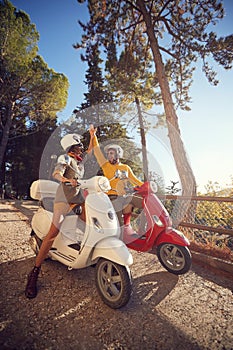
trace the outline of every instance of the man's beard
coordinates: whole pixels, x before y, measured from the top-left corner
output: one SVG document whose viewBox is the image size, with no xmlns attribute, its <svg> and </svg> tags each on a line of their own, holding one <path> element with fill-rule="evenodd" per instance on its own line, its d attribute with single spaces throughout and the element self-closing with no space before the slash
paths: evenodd
<svg viewBox="0 0 233 350">
<path fill-rule="evenodd" d="M 114 165 L 118 163 L 118 159 L 112 159 L 114 160 L 109 160 L 110 163 Z"/>
</svg>

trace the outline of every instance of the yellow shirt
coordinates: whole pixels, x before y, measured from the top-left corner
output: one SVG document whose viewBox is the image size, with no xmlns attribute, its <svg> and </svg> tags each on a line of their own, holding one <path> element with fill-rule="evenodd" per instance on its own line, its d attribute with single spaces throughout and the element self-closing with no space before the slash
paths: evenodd
<svg viewBox="0 0 233 350">
<path fill-rule="evenodd" d="M 125 190 L 124 189 L 126 182 L 130 182 L 131 184 L 140 186 L 144 183 L 139 180 L 138 180 L 129 166 L 125 164 L 119 163 L 115 164 L 111 164 L 105 157 L 100 149 L 97 137 L 95 136 L 93 140 L 94 153 L 99 165 L 100 165 L 103 171 L 104 175 L 105 176 L 109 179 L 111 187 L 111 190 L 106 194 L 111 195 L 121 195 L 125 194 Z M 118 178 L 114 178 L 116 171 L 116 170 L 127 171 L 128 175 L 128 179 L 124 180 L 122 180 Z"/>
</svg>

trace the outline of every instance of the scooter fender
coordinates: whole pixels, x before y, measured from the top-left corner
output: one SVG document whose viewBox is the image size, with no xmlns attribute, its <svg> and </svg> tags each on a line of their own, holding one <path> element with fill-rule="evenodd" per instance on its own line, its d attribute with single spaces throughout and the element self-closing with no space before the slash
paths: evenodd
<svg viewBox="0 0 233 350">
<path fill-rule="evenodd" d="M 133 264 L 133 258 L 127 247 L 124 243 L 124 242 L 115 237 L 107 237 L 97 243 L 94 249 L 92 260 L 96 260 L 99 258 L 104 258 L 117 263 L 124 266 L 129 266 Z"/>
<path fill-rule="evenodd" d="M 159 236 L 157 238 L 155 242 L 156 247 L 157 246 L 163 243 L 169 243 L 182 246 L 189 246 L 190 244 L 189 240 L 185 237 L 183 233 L 175 229 L 171 228 L 161 232 Z"/>
</svg>

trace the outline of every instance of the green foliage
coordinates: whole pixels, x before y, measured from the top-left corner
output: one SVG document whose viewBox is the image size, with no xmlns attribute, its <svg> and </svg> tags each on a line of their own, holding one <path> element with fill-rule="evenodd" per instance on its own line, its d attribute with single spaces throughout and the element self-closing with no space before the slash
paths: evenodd
<svg viewBox="0 0 233 350">
<path fill-rule="evenodd" d="M 192 222 L 187 218 L 184 217 L 183 221 L 187 223 L 194 223 L 208 228 L 212 227 L 216 229 L 222 229 L 233 230 L 233 206 L 231 201 L 229 201 L 228 197 L 232 197 L 231 195 L 233 187 L 226 190 L 220 188 L 219 184 L 217 182 L 209 181 L 205 187 L 207 191 L 204 196 L 200 194 L 196 199 L 191 201 L 191 205 L 194 211 L 194 221 Z M 223 257 L 220 253 L 219 248 L 226 249 L 230 255 L 232 248 L 232 236 L 222 232 L 201 229 L 183 228 L 187 236 L 195 243 L 202 243 L 197 247 L 205 249 L 210 249 L 209 255 L 215 254 L 215 256 Z M 176 200 L 176 197 L 165 201 L 166 208 L 172 216 L 176 215 L 175 204 L 179 210 L 182 200 L 182 196 Z"/>
<path fill-rule="evenodd" d="M 224 15 L 222 2 L 209 0 L 200 1 L 196 0 L 192 1 L 175 0 L 167 1 L 151 1 L 136 0 L 135 2 L 111 0 L 88 0 L 90 19 L 87 24 L 80 23 L 84 33 L 81 42 L 77 47 L 84 48 L 95 44 L 104 49 L 100 52 L 108 53 L 106 67 L 109 74 L 107 78 L 116 95 L 121 101 L 138 100 L 137 106 L 140 108 L 142 104 L 158 103 L 159 98 L 156 99 L 153 89 L 159 87 L 163 101 L 169 136 L 174 157 L 181 182 L 183 193 L 196 193 L 196 181 L 186 155 L 181 138 L 175 106 L 188 111 L 190 100 L 189 91 L 196 62 L 201 59 L 204 73 L 210 83 L 217 84 L 216 74 L 210 64 L 215 61 L 227 69 L 231 67 L 233 56 L 232 35 L 226 38 L 218 39 L 216 35 L 209 30 L 210 26 L 214 26 Z M 142 145 L 146 146 L 145 137 L 141 132 Z M 144 122 L 141 118 L 139 125 L 142 131 Z M 155 74 L 149 76 L 151 66 L 151 72 L 155 69 Z M 145 161 L 143 156 L 143 165 L 145 169 Z"/>
<path fill-rule="evenodd" d="M 106 67 L 108 67 L 109 74 L 106 75 L 106 79 L 108 80 L 111 90 L 115 93 L 115 97 L 122 106 L 126 105 L 127 106 L 138 98 L 144 109 L 150 109 L 156 99 L 157 104 L 161 103 L 161 98 L 159 94 L 154 91 L 158 83 L 155 75 L 151 71 L 151 59 L 150 54 L 145 61 L 145 55 L 139 56 L 134 52 L 133 53 L 130 47 L 126 47 L 124 51 L 121 52 L 119 59 L 110 65 L 108 61 L 106 63 Z"/>
<path fill-rule="evenodd" d="M 206 192 L 205 196 L 210 197 L 214 197 L 212 202 L 211 200 L 207 201 L 200 201 L 197 206 L 196 211 L 196 222 L 209 226 L 215 227 L 219 227 L 232 228 L 233 226 L 233 208 L 231 202 L 217 201 L 214 200 L 215 197 L 231 197 L 232 189 L 222 190 L 219 185 L 218 182 L 208 181 L 207 185 L 205 186 Z"/>
<path fill-rule="evenodd" d="M 214 60 L 226 69 L 231 69 L 233 54 L 232 35 L 218 39 L 216 33 L 210 31 L 209 26 L 215 26 L 224 16 L 224 9 L 221 1 L 206 0 L 201 2 L 197 0 L 193 1 L 172 0 L 167 2 L 161 1 L 146 1 L 138 0 L 133 3 L 128 1 L 106 0 L 93 1 L 89 0 L 88 5 L 91 20 L 86 24 L 80 23 L 84 33 L 80 47 L 84 47 L 91 40 L 103 46 L 107 53 L 107 62 L 106 66 L 108 71 L 116 70 L 115 81 L 124 82 L 118 74 L 123 76 L 137 82 L 143 81 L 143 68 L 146 72 L 148 67 L 153 67 L 150 55 L 153 49 L 152 37 L 148 28 L 149 22 L 153 26 L 153 30 L 158 41 L 160 52 L 164 61 L 164 70 L 169 81 L 172 93 L 179 107 L 189 110 L 188 103 L 190 99 L 188 94 L 196 61 L 200 58 L 203 64 L 203 69 L 209 82 L 213 84 L 217 84 L 216 75 L 210 63 Z M 152 84 L 156 85 L 156 75 Z M 132 86 L 128 79 L 130 91 Z M 111 78 L 114 84 L 114 73 Z M 120 58 L 116 59 L 118 54 Z"/>
<path fill-rule="evenodd" d="M 28 16 L 25 12 L 17 11 L 10 2 L 5 0 L 0 2 L 0 36 L 1 58 L 1 63 L 5 69 L 5 74 L 16 74 L 16 67 L 17 69 L 17 74 L 22 76 L 27 66 L 37 54 L 38 49 L 37 44 L 38 39 L 39 41 L 39 35 L 34 24 L 31 24 Z"/>
<path fill-rule="evenodd" d="M 206 201 L 204 202 L 200 201 L 196 209 L 196 222 L 201 224 L 204 225 L 214 227 L 223 227 L 228 228 L 233 226 L 233 211 L 230 204 L 225 202 L 221 202 L 221 203 L 213 201 Z"/>
<path fill-rule="evenodd" d="M 0 92 L 1 96 L 0 105 L 0 133 L 1 137 L 0 152 L 0 167 L 4 170 L 3 158 L 8 163 L 14 160 L 7 159 L 13 151 L 15 138 L 21 137 L 37 132 L 51 132 L 56 123 L 57 117 L 57 113 L 65 107 L 68 94 L 68 80 L 63 74 L 57 73 L 52 69 L 49 69 L 47 65 L 37 53 L 38 51 L 37 43 L 39 39 L 39 35 L 34 24 L 31 23 L 28 15 L 22 11 L 17 11 L 15 7 L 8 1 L 5 0 L 0 2 Z M 12 147 L 12 152 L 8 149 L 6 154 L 6 148 Z M 9 164 L 10 168 L 14 169 L 13 164 Z"/>
<path fill-rule="evenodd" d="M 84 94 L 85 98 L 85 102 L 83 103 L 73 111 L 74 115 L 74 121 L 69 125 L 69 130 L 78 130 L 84 137 L 84 145 L 87 149 L 90 139 L 88 130 L 91 124 L 98 128 L 97 135 L 103 152 L 102 145 L 117 140 L 125 150 L 126 158 L 121 161 L 126 162 L 133 170 L 138 175 L 142 175 L 142 170 L 141 162 L 138 156 L 139 150 L 135 149 L 134 143 L 128 139 L 126 127 L 118 122 L 119 116 L 119 110 L 113 100 L 113 92 L 109 90 L 109 86 L 104 86 L 104 80 L 102 76 L 102 60 L 100 57 L 100 53 L 98 43 L 93 44 L 91 40 L 88 40 L 90 45 L 85 45 L 85 55 L 81 53 L 81 59 L 86 62 L 88 65 L 85 82 L 89 91 Z M 85 177 L 93 176 L 102 173 L 94 157 L 88 157 L 85 166 Z M 84 30 L 88 32 L 88 36 L 92 31 L 92 26 L 90 25 L 86 26 L 80 23 Z M 112 56 L 111 61 L 109 58 L 109 64 L 113 65 L 115 59 L 114 48 L 112 46 Z M 77 49 L 81 49 L 82 45 L 77 44 L 73 46 Z M 90 13 L 92 16 L 91 7 L 90 9 Z"/>
<path fill-rule="evenodd" d="M 7 186 L 8 193 L 11 192 L 15 193 L 15 195 L 21 197 L 25 195 L 29 196 L 29 191 L 31 182 L 39 178 L 39 172 L 41 156 L 47 141 L 51 133 L 51 129 L 55 129 L 55 123 L 53 126 L 50 122 L 50 125 L 44 126 L 44 128 L 38 132 L 32 133 L 23 137 L 19 137 L 10 141 L 9 144 L 6 155 L 7 161 L 8 166 L 6 168 L 5 181 L 8 185 Z"/>
<path fill-rule="evenodd" d="M 53 107 L 52 112 L 57 111 L 64 107 L 66 102 L 68 84 L 67 80 L 62 74 L 58 74 L 48 68 L 41 57 L 37 55 L 38 48 L 36 43 L 39 39 L 39 35 L 36 30 L 35 25 L 31 24 L 28 15 L 21 11 L 17 11 L 7 0 L 0 4 L 1 26 L 0 46 L 1 48 L 1 87 L 2 99 L 6 104 L 9 100 L 18 103 L 18 98 L 21 103 L 23 99 L 30 97 L 30 104 L 28 109 L 33 108 L 33 102 L 43 99 L 40 104 L 47 103 L 43 110 Z M 33 114 L 38 113 L 38 109 L 34 108 Z M 52 107 L 49 101 L 53 102 Z M 57 93 L 56 97 L 51 97 Z"/>
</svg>

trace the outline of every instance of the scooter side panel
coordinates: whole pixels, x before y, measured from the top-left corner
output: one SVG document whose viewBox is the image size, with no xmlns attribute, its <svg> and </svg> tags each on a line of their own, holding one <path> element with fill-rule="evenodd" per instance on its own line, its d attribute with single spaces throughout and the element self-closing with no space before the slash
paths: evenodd
<svg viewBox="0 0 233 350">
<path fill-rule="evenodd" d="M 51 249 L 49 252 L 49 257 L 50 255 L 51 259 L 56 260 L 69 267 L 76 261 L 79 252 L 77 250 L 73 249 L 68 246 L 64 236 L 62 236 L 59 232 L 59 235 L 57 236 Z"/>
<path fill-rule="evenodd" d="M 129 266 L 133 264 L 133 257 L 124 243 L 124 242 L 114 237 L 109 237 L 97 243 L 93 252 L 92 260 L 96 260 L 98 258 L 104 258 L 115 262 L 121 265 L 125 266 Z"/>
<path fill-rule="evenodd" d="M 93 247 L 84 245 L 78 253 L 77 259 L 73 261 L 73 263 L 69 265 L 70 268 L 75 269 L 85 268 L 86 267 L 94 264 L 96 262 L 92 259 L 92 255 Z"/>
<path fill-rule="evenodd" d="M 97 242 L 100 241 L 106 237 L 120 237 L 120 230 L 118 220 L 115 212 L 111 202 L 107 195 L 104 193 L 99 193 L 95 194 L 91 194 L 87 197 L 86 204 L 86 218 L 87 218 L 85 234 L 84 238 L 85 244 L 95 247 Z"/>
</svg>

